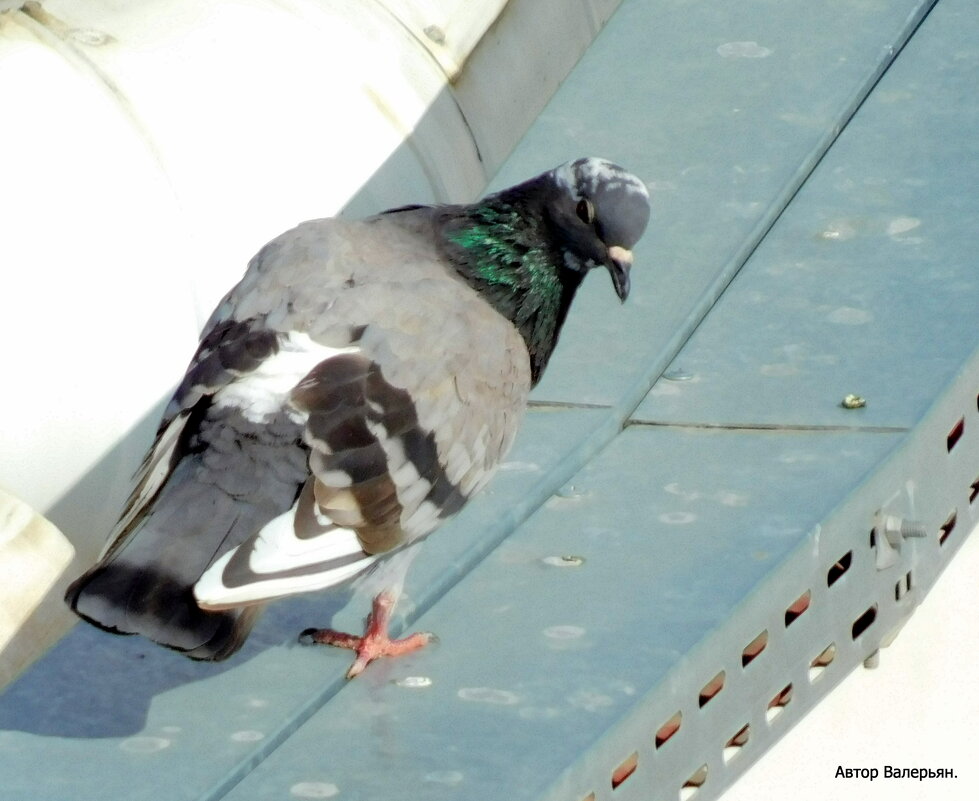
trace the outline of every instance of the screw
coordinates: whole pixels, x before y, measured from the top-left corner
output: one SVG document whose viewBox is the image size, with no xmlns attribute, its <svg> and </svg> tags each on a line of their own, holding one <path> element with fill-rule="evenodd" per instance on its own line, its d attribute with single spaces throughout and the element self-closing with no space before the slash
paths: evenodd
<svg viewBox="0 0 979 801">
<path fill-rule="evenodd" d="M 904 519 L 893 515 L 886 515 L 883 519 L 884 532 L 888 535 L 890 540 L 892 535 L 899 535 L 903 538 L 923 538 L 927 536 L 927 529 L 924 524 L 918 521 Z"/>
<path fill-rule="evenodd" d="M 433 24 L 426 27 L 423 31 L 424 33 L 430 40 L 439 45 L 444 44 L 446 38 L 443 30 L 438 26 Z"/>
</svg>

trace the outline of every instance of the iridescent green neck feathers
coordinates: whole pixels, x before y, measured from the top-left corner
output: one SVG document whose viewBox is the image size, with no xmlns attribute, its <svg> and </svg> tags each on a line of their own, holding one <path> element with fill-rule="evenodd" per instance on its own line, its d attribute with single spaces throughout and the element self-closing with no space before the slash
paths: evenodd
<svg viewBox="0 0 979 801">
<path fill-rule="evenodd" d="M 562 267 L 562 256 L 556 244 L 548 241 L 542 221 L 533 209 L 497 197 L 448 218 L 443 232 L 453 262 L 461 275 L 501 314 L 513 322 L 523 337 L 530 356 L 533 383 L 537 382 L 552 352 L 566 313 L 582 276 Z"/>
</svg>

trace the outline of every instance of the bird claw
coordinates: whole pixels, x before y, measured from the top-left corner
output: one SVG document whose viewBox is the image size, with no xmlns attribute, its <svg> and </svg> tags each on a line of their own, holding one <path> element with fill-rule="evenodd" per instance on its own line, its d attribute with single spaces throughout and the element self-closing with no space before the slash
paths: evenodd
<svg viewBox="0 0 979 801">
<path fill-rule="evenodd" d="M 428 632 L 417 632 L 400 639 L 391 639 L 388 634 L 388 625 L 395 601 L 391 593 L 383 592 L 374 598 L 372 612 L 368 618 L 365 634 L 360 636 L 338 631 L 333 629 L 307 629 L 300 634 L 300 642 L 307 645 L 318 644 L 344 648 L 355 651 L 356 658 L 346 675 L 348 679 L 353 678 L 361 673 L 369 663 L 379 658 L 397 656 L 419 649 L 432 642 L 437 642 L 437 636 Z"/>
</svg>

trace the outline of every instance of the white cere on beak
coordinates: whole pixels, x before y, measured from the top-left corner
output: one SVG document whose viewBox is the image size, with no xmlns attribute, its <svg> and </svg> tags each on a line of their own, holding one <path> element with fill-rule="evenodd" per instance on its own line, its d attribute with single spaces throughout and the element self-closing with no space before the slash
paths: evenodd
<svg viewBox="0 0 979 801">
<path fill-rule="evenodd" d="M 617 263 L 631 266 L 633 262 L 633 254 L 631 250 L 618 246 L 613 246 L 608 249 L 609 257 Z"/>
</svg>

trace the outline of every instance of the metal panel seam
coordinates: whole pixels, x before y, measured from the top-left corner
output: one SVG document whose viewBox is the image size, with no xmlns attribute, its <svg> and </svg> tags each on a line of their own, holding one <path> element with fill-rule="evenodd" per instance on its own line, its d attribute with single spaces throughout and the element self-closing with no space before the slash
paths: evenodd
<svg viewBox="0 0 979 801">
<path fill-rule="evenodd" d="M 374 5 L 380 9 L 386 15 L 394 19 L 397 23 L 417 44 L 419 48 L 444 77 L 444 86 L 467 130 L 478 160 L 481 164 L 485 164 L 473 127 L 453 90 L 453 81 L 445 71 L 444 67 L 433 53 L 417 35 L 414 30 L 388 8 L 384 3 L 374 0 Z M 505 7 L 488 27 L 467 57 L 478 47 L 488 30 L 505 11 Z M 460 71 L 464 68 L 465 62 L 460 67 Z"/>
<path fill-rule="evenodd" d="M 466 64 L 474 51 L 479 47 L 489 31 L 506 11 L 509 1 L 505 2 L 496 15 L 488 22 L 486 26 L 462 61 L 457 66 L 457 75 L 451 75 L 446 72 L 445 67 L 438 59 L 425 41 L 420 38 L 410 25 L 383 2 L 379 0 L 373 0 L 374 5 L 380 8 L 406 30 L 407 32 L 436 64 L 445 77 L 446 84 L 451 86 L 463 72 Z"/>
<path fill-rule="evenodd" d="M 626 427 L 650 427 L 713 430 L 745 431 L 788 432 L 850 432 L 873 433 L 908 433 L 911 429 L 900 426 L 822 425 L 759 423 L 711 423 L 695 421 L 664 422 L 641 420 L 627 420 Z"/>
<path fill-rule="evenodd" d="M 806 183 L 880 81 L 931 12 L 939 0 L 926 0 L 908 18 L 894 43 L 885 48 L 877 65 L 860 85 L 843 108 L 839 121 L 820 140 L 808 157 L 801 163 L 793 176 L 771 204 L 767 212 L 703 294 L 700 300 L 688 315 L 686 324 L 680 327 L 648 369 L 615 407 L 625 422 L 634 413 L 652 386 L 682 349 L 738 274 L 761 244 L 795 197 Z"/>
</svg>

